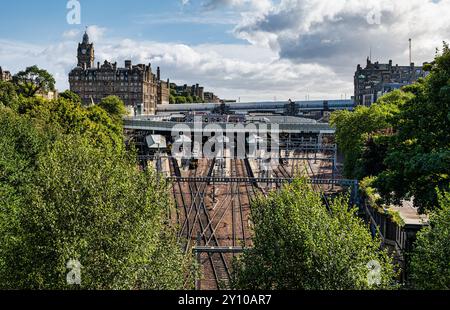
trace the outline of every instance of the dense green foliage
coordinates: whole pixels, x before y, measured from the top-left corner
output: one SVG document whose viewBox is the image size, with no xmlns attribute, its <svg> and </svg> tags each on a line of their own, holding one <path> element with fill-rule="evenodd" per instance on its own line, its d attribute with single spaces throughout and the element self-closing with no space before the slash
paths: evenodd
<svg viewBox="0 0 450 310">
<path fill-rule="evenodd" d="M 367 157 L 362 155 L 366 153 L 373 154 L 373 149 L 383 145 L 383 143 L 379 143 L 383 136 L 391 132 L 393 116 L 399 112 L 400 106 L 412 97 L 413 95 L 399 91 L 394 91 L 384 96 L 375 104 L 369 107 L 363 106 L 359 106 L 353 111 L 339 111 L 332 114 L 330 121 L 331 125 L 336 126 L 336 138 L 340 149 L 343 153 L 345 157 L 344 168 L 345 175 L 350 178 L 356 178 L 361 179 L 374 173 L 367 167 L 372 163 L 364 162 Z M 379 158 L 374 158 L 373 163 L 379 162 Z M 376 152 L 378 157 L 380 153 Z"/>
<path fill-rule="evenodd" d="M 81 97 L 77 94 L 69 90 L 66 90 L 58 95 L 60 96 L 58 97 L 63 98 L 72 101 L 73 103 L 77 103 L 81 104 L 82 102 Z"/>
<path fill-rule="evenodd" d="M 107 97 L 102 99 L 98 105 L 101 108 L 107 112 L 111 118 L 115 120 L 120 121 L 127 113 L 126 109 L 122 101 L 116 96 L 109 96 Z"/>
<path fill-rule="evenodd" d="M 443 54 L 434 61 L 431 73 L 426 80 L 405 88 L 404 92 L 411 92 L 415 96 L 403 106 L 394 121 L 394 129 L 396 134 L 392 137 L 390 149 L 385 159 L 387 169 L 379 175 L 376 184 L 383 197 L 390 201 L 397 201 L 403 198 L 414 197 L 415 204 L 423 210 L 432 209 L 438 205 L 436 189 L 443 190 L 447 189 L 450 184 L 450 49 L 445 44 Z"/>
<path fill-rule="evenodd" d="M 334 113 L 331 118 L 331 123 L 336 126 L 338 144 L 345 157 L 345 173 L 347 177 L 362 179 L 368 176 L 376 176 L 374 184 L 384 200 L 389 203 L 396 203 L 403 199 L 414 198 L 414 203 L 423 211 L 432 209 L 438 205 L 435 188 L 442 190 L 448 187 L 450 182 L 450 51 L 445 43 L 442 54 L 437 56 L 434 62 L 429 66 L 431 71 L 427 78 L 420 80 L 415 84 L 405 87 L 401 90 L 387 94 L 370 107 L 358 107 L 352 112 L 347 111 Z"/>
<path fill-rule="evenodd" d="M 341 197 L 333 202 L 330 213 L 321 199 L 320 194 L 316 192 L 303 180 L 297 180 L 292 185 L 287 185 L 278 193 L 271 193 L 268 198 L 260 197 L 252 204 L 252 220 L 254 224 L 254 248 L 246 250 L 243 255 L 235 264 L 236 271 L 233 285 L 239 289 L 317 289 L 321 290 L 332 289 L 389 289 L 396 288 L 394 267 L 388 254 L 380 248 L 380 240 L 373 239 L 368 229 L 356 215 L 354 209 L 349 210 L 347 201 Z M 368 282 L 369 270 L 367 264 L 372 261 L 377 261 L 381 268 L 379 285 Z"/>
<path fill-rule="evenodd" d="M 18 207 L 12 210 L 5 206 L 8 223 L 2 222 L 1 229 L 3 238 L 1 248 L 4 265 L 0 270 L 1 284 L 8 288 L 58 289 L 66 287 L 66 263 L 73 258 L 79 260 L 83 267 L 81 288 L 97 289 L 182 288 L 184 284 L 183 274 L 188 266 L 175 242 L 168 242 L 170 235 L 166 230 L 165 216 L 171 199 L 163 183 L 156 184 L 156 178 L 150 174 L 140 172 L 126 155 L 119 155 L 94 147 L 86 140 L 71 136 L 66 136 L 57 140 L 49 149 L 38 156 L 37 167 L 32 183 L 24 200 L 26 207 Z M 159 251 L 167 252 L 176 260 L 167 262 L 167 258 L 156 255 Z M 166 279 L 159 275 L 173 272 Z"/>
<path fill-rule="evenodd" d="M 14 84 L 10 82 L 4 81 L 0 81 L 0 107 L 2 106 L 6 106 L 13 107 L 16 105 L 18 97 L 16 92 L 16 88 Z"/>
<path fill-rule="evenodd" d="M 17 85 L 19 93 L 27 97 L 31 97 L 35 95 L 39 92 L 46 92 L 55 90 L 55 80 L 52 75 L 45 70 L 41 69 L 36 66 L 32 66 L 27 68 L 23 71 L 18 72 L 13 78 L 15 84 Z"/>
<path fill-rule="evenodd" d="M 415 289 L 430 289 L 439 290 L 443 289 L 450 290 L 450 191 L 440 195 L 439 199 L 440 203 L 440 209 L 436 210 L 431 216 L 430 225 L 419 232 L 415 244 L 415 248 L 411 256 L 410 271 L 410 278 L 411 286 Z"/>
<path fill-rule="evenodd" d="M 170 92 L 169 103 L 172 104 L 194 103 L 201 103 L 205 102 L 200 97 L 196 96 L 191 96 L 189 93 L 185 92 L 179 95 L 175 89 L 171 89 Z"/>
<path fill-rule="evenodd" d="M 177 96 L 176 99 L 176 103 L 179 104 L 187 103 L 188 102 L 186 97 L 184 96 Z"/>
<path fill-rule="evenodd" d="M 124 110 L 123 103 L 113 98 L 106 98 L 100 106 L 82 107 L 76 98 L 68 93 L 57 100 L 49 101 L 39 97 L 13 96 L 17 103 L 0 105 L 0 203 L 0 289 L 174 289 L 189 288 L 193 282 L 191 257 L 185 255 L 178 244 L 174 230 L 168 222 L 167 214 L 172 205 L 167 185 L 156 177 L 152 171 L 141 171 L 137 166 L 133 152 L 125 151 L 120 115 Z M 66 276 L 70 270 L 66 267 L 69 260 L 77 260 L 82 264 L 80 286 L 67 285 Z"/>
</svg>

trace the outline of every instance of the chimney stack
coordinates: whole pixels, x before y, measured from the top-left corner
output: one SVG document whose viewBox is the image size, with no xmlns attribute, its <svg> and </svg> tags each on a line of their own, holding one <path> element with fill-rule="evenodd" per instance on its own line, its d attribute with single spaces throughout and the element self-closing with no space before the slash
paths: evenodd
<svg viewBox="0 0 450 310">
<path fill-rule="evenodd" d="M 131 60 L 125 60 L 125 68 L 130 69 L 131 69 L 132 65 L 132 64 Z"/>
<path fill-rule="evenodd" d="M 160 69 L 160 68 L 158 65 L 157 70 L 157 80 L 160 81 L 161 76 L 160 72 L 161 74 Z"/>
</svg>

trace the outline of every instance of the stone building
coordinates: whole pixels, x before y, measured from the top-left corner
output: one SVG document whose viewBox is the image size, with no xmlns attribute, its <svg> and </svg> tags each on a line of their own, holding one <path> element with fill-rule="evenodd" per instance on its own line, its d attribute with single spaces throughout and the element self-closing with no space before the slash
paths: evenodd
<svg viewBox="0 0 450 310">
<path fill-rule="evenodd" d="M 106 61 L 101 65 L 99 61 L 95 67 L 95 59 L 94 44 L 89 41 L 89 37 L 86 32 L 83 37 L 83 41 L 78 46 L 78 65 L 69 74 L 69 78 L 70 90 L 78 94 L 82 99 L 85 104 L 93 104 L 97 103 L 107 96 L 114 95 L 123 100 L 130 114 L 136 115 L 145 114 L 155 114 L 157 104 L 169 103 L 170 90 L 169 89 L 169 80 L 165 81 L 161 81 L 161 74 L 159 66 L 154 74 L 150 63 L 147 65 L 143 64 L 133 65 L 129 59 L 125 61 L 124 67 L 119 67 L 117 63 L 113 63 Z"/>
<path fill-rule="evenodd" d="M 11 81 L 12 79 L 12 74 L 8 71 L 3 71 L 2 67 L 0 65 L 0 81 Z"/>
<path fill-rule="evenodd" d="M 47 91 L 41 90 L 36 93 L 36 96 L 38 96 L 48 100 L 54 100 L 59 98 L 59 95 L 58 90 L 53 90 Z"/>
<path fill-rule="evenodd" d="M 205 92 L 204 95 L 204 101 L 207 103 L 220 103 L 220 98 L 213 93 L 211 92 Z"/>
<path fill-rule="evenodd" d="M 411 63 L 410 66 L 403 66 L 393 65 L 391 59 L 388 64 L 381 64 L 378 62 L 372 63 L 368 57 L 366 66 L 364 69 L 358 64 L 354 79 L 354 86 L 355 90 L 354 99 L 356 104 L 369 106 L 373 103 L 377 101 L 378 98 L 387 93 L 394 90 L 413 83 L 417 81 L 420 77 L 424 77 L 428 74 L 423 69 L 423 67 L 418 67 Z"/>
<path fill-rule="evenodd" d="M 197 97 L 201 99 L 202 101 L 205 99 L 204 96 L 204 87 L 203 87 L 198 84 L 194 84 L 196 85 L 189 86 L 186 84 L 182 85 L 178 85 L 174 83 L 170 83 L 171 89 L 175 90 L 176 94 L 180 96 L 189 95 L 192 97 Z"/>
</svg>

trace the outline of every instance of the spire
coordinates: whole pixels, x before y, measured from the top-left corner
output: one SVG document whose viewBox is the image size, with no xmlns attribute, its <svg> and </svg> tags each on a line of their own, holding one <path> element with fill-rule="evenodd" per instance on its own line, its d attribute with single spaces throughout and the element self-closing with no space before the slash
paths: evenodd
<svg viewBox="0 0 450 310">
<path fill-rule="evenodd" d="M 89 36 L 87 32 L 87 28 L 86 26 L 86 30 L 83 36 L 83 44 L 89 44 Z"/>
</svg>

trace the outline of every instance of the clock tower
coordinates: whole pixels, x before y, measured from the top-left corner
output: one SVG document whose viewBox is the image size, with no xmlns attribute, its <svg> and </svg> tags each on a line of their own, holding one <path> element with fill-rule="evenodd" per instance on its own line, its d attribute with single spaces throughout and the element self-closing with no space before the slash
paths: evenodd
<svg viewBox="0 0 450 310">
<path fill-rule="evenodd" d="M 90 43 L 88 34 L 85 32 L 82 43 L 79 43 L 78 48 L 78 66 L 84 69 L 85 68 L 90 68 L 94 67 L 94 58 L 95 60 L 94 48 L 93 43 Z"/>
</svg>

